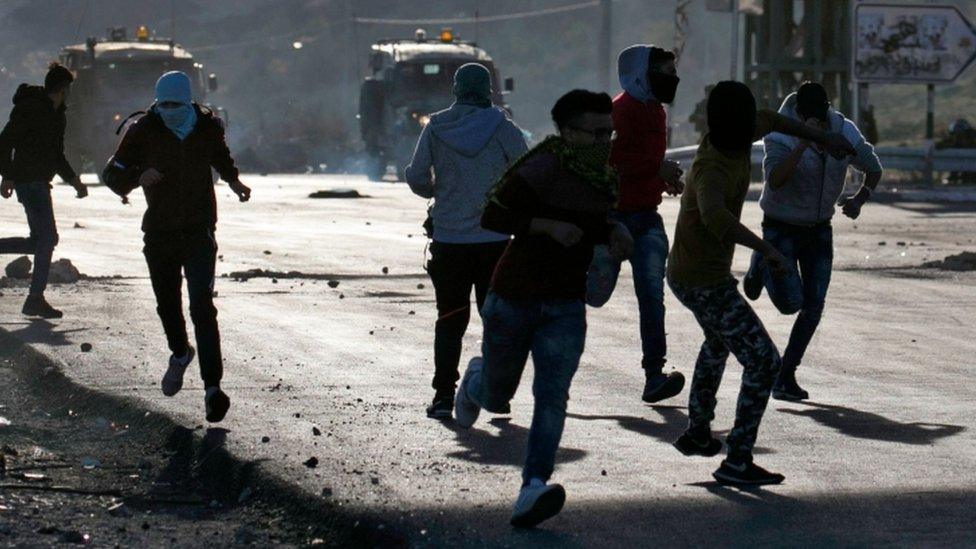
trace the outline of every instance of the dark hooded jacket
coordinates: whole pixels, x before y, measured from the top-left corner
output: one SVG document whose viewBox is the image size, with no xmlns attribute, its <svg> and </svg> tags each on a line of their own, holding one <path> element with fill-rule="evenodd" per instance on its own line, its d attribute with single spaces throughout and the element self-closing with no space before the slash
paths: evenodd
<svg viewBox="0 0 976 549">
<path fill-rule="evenodd" d="M 182 141 L 166 127 L 161 118 L 152 110 L 139 118 L 129 126 L 117 150 L 103 171 L 103 180 L 108 187 L 120 196 L 125 196 L 139 186 L 139 176 L 151 167 L 163 175 L 162 180 L 144 191 L 148 203 L 141 227 L 146 234 L 164 236 L 168 233 L 185 233 L 202 230 L 215 230 L 217 218 L 217 210 L 211 166 L 227 182 L 237 181 L 239 173 L 225 141 L 224 130 L 220 120 L 209 110 L 194 104 L 197 114 L 197 123 L 189 135 Z"/>
<path fill-rule="evenodd" d="M 63 144 L 66 125 L 65 106 L 56 109 L 42 86 L 20 84 L 13 98 L 14 107 L 10 114 L 10 119 L 0 134 L 0 176 L 17 182 L 50 181 L 56 173 L 65 181 L 73 181 L 77 176 L 65 157 Z"/>
</svg>

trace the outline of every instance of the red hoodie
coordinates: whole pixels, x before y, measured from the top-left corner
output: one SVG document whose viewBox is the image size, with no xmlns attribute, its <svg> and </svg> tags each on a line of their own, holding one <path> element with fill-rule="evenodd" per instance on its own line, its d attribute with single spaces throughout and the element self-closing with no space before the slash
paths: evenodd
<svg viewBox="0 0 976 549">
<path fill-rule="evenodd" d="M 662 201 L 662 196 L 667 184 L 657 175 L 665 156 L 667 136 L 666 112 L 661 104 L 653 100 L 645 104 L 635 99 L 625 91 L 614 98 L 612 115 L 617 137 L 613 143 L 610 161 L 620 176 L 618 210 L 624 212 L 655 210 Z"/>
</svg>

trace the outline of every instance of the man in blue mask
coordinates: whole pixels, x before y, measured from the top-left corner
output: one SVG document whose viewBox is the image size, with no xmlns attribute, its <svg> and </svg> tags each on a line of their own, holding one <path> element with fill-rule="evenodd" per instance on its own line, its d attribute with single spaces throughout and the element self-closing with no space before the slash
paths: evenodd
<svg viewBox="0 0 976 549">
<path fill-rule="evenodd" d="M 147 262 L 160 316 L 172 355 L 161 385 L 164 395 L 173 396 L 181 389 L 185 370 L 197 352 L 188 340 L 183 312 L 181 291 L 185 274 L 205 393 L 206 419 L 211 422 L 221 422 L 229 409 L 230 399 L 220 388 L 222 361 L 216 309 L 212 300 L 217 246 L 215 238 L 217 214 L 211 168 L 216 170 L 243 203 L 250 199 L 250 189 L 239 181 L 237 168 L 225 142 L 223 125 L 216 114 L 192 102 L 191 82 L 185 73 L 173 71 L 163 75 L 156 84 L 156 101 L 146 114 L 135 121 L 127 130 L 116 152 L 103 171 L 103 179 L 108 187 L 124 198 L 134 189 L 141 186 L 146 197 L 147 207 L 142 224 Z"/>
</svg>

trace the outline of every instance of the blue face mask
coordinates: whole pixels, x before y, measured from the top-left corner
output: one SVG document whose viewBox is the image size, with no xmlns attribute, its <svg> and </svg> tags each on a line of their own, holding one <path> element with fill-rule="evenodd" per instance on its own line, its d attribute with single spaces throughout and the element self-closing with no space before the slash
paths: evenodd
<svg viewBox="0 0 976 549">
<path fill-rule="evenodd" d="M 167 128 L 171 131 L 181 140 L 185 139 L 194 128 L 197 119 L 195 109 L 190 105 L 185 104 L 175 108 L 164 108 L 157 105 L 154 109 L 163 121 Z"/>
</svg>

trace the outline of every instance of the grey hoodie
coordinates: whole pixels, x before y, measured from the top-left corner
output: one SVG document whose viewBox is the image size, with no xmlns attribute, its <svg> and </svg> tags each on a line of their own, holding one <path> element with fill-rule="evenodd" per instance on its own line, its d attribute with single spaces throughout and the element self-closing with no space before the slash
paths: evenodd
<svg viewBox="0 0 976 549">
<path fill-rule="evenodd" d="M 856 153 L 854 157 L 838 160 L 809 148 L 803 154 L 794 172 L 785 185 L 778 189 L 773 189 L 768 182 L 771 171 L 781 162 L 785 161 L 798 143 L 798 138 L 779 133 L 771 133 L 764 138 L 765 156 L 763 163 L 765 182 L 760 200 L 761 209 L 771 218 L 790 224 L 808 226 L 830 220 L 834 214 L 836 204 L 844 189 L 848 166 L 852 165 L 857 169 L 866 173 L 882 171 L 882 167 L 872 145 L 866 141 L 854 123 L 831 107 L 828 113 L 829 131 L 841 133 L 853 146 Z M 779 111 L 782 115 L 801 120 L 795 109 L 796 95 L 794 92 L 785 99 Z"/>
<path fill-rule="evenodd" d="M 447 243 L 481 243 L 507 240 L 509 236 L 481 229 L 480 220 L 487 193 L 509 165 L 527 151 L 527 145 L 521 131 L 502 110 L 496 107 L 483 108 L 457 103 L 449 108 L 434 114 L 420 136 L 411 162 L 405 170 L 406 180 L 413 192 L 422 197 L 435 199 L 432 213 L 435 241 Z"/>
</svg>

